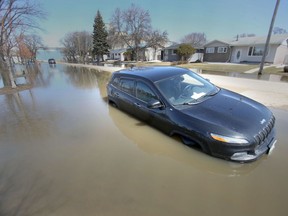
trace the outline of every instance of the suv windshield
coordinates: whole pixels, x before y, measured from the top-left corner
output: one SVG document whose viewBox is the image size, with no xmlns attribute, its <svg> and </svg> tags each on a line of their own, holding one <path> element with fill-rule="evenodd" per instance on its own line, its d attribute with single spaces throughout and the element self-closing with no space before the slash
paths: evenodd
<svg viewBox="0 0 288 216">
<path fill-rule="evenodd" d="M 220 90 L 208 81 L 203 78 L 192 72 L 188 72 L 183 74 L 167 78 L 156 82 L 156 85 L 159 89 L 165 98 L 173 105 L 188 105 L 198 103 L 208 96 L 214 95 Z"/>
</svg>

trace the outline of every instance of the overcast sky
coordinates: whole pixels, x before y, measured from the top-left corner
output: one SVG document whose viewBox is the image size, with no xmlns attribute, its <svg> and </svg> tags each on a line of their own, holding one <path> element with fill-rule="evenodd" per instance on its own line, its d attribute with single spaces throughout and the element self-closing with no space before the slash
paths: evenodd
<svg viewBox="0 0 288 216">
<path fill-rule="evenodd" d="M 92 32 L 94 20 L 97 10 L 99 10 L 105 23 L 109 23 L 115 8 L 126 9 L 133 3 L 137 6 L 149 11 L 153 28 L 168 32 L 169 40 L 177 42 L 186 35 L 193 32 L 204 32 L 209 40 L 220 39 L 232 39 L 235 35 L 243 33 L 253 33 L 259 36 L 266 36 L 268 31 L 275 6 L 277 0 L 135 0 L 133 1 L 127 0 L 37 0 L 42 3 L 43 8 L 48 14 L 47 20 L 41 22 L 41 26 L 45 31 L 40 33 L 46 46 L 60 46 L 59 40 L 64 37 L 66 33 L 83 30 Z M 288 0 L 281 0 L 274 26 L 280 27 L 288 31 Z"/>
</svg>

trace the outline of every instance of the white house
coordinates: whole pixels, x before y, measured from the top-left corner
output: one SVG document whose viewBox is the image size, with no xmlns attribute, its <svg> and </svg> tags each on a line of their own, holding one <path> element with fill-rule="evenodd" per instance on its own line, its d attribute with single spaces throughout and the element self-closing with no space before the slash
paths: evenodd
<svg viewBox="0 0 288 216">
<path fill-rule="evenodd" d="M 237 40 L 230 43 L 230 46 L 234 48 L 232 48 L 231 58 L 231 62 L 237 63 L 240 62 L 261 62 L 267 37 L 246 37 L 244 38 L 240 38 Z M 276 64 L 282 64 L 287 63 L 288 53 L 288 34 L 278 34 L 276 35 L 272 35 L 270 41 L 267 55 L 265 59 L 266 62 Z"/>
<path fill-rule="evenodd" d="M 253 62 L 257 63 L 261 62 L 264 53 L 264 49 L 267 37 L 248 37 L 238 38 L 233 41 L 224 41 L 214 40 L 208 43 L 204 47 L 204 61 L 215 62 L 230 62 L 234 63 L 249 62 Z M 276 64 L 288 64 L 288 34 L 278 34 L 276 35 L 272 35 L 270 41 L 267 55 L 265 59 L 265 62 Z"/>
<path fill-rule="evenodd" d="M 118 49 L 110 50 L 109 53 L 109 58 L 113 60 L 115 60 L 124 61 L 125 59 L 124 53 L 128 50 L 125 48 L 120 48 L 122 49 Z"/>
</svg>

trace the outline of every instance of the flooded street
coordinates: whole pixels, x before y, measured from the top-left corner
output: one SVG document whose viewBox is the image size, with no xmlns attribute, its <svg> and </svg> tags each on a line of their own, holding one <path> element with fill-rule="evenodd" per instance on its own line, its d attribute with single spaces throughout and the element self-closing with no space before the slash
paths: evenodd
<svg viewBox="0 0 288 216">
<path fill-rule="evenodd" d="M 246 215 L 263 216 L 270 215 L 285 216 L 288 211 L 288 170 L 288 151 L 287 138 L 288 110 L 272 109 L 277 120 L 276 125 L 278 140 L 276 147 L 270 156 L 266 155 L 256 162 L 245 164 L 234 163 L 214 158 L 184 145 L 178 140 L 171 138 L 138 120 L 108 105 L 106 101 L 106 85 L 111 73 L 59 65 L 53 68 L 43 62 L 40 74 L 35 81 L 35 88 L 14 94 L 0 95 L 0 215 L 46 215 L 77 216 L 81 215 L 126 216 L 165 216 L 218 215 L 241 216 Z"/>
</svg>

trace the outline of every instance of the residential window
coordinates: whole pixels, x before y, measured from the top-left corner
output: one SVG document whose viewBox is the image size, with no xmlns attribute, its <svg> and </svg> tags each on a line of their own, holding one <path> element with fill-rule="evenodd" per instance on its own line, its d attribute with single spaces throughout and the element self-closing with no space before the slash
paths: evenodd
<svg viewBox="0 0 288 216">
<path fill-rule="evenodd" d="M 252 46 L 254 47 L 249 47 L 248 56 L 263 56 L 264 52 L 264 47 L 262 46 Z"/>
<path fill-rule="evenodd" d="M 177 50 L 175 49 L 172 50 L 172 55 L 176 55 L 177 54 Z"/>
<path fill-rule="evenodd" d="M 215 48 L 213 47 L 209 47 L 207 48 L 206 49 L 206 53 L 214 53 L 215 52 Z"/>
<path fill-rule="evenodd" d="M 227 53 L 227 47 L 218 47 L 217 52 L 220 53 Z"/>
</svg>

